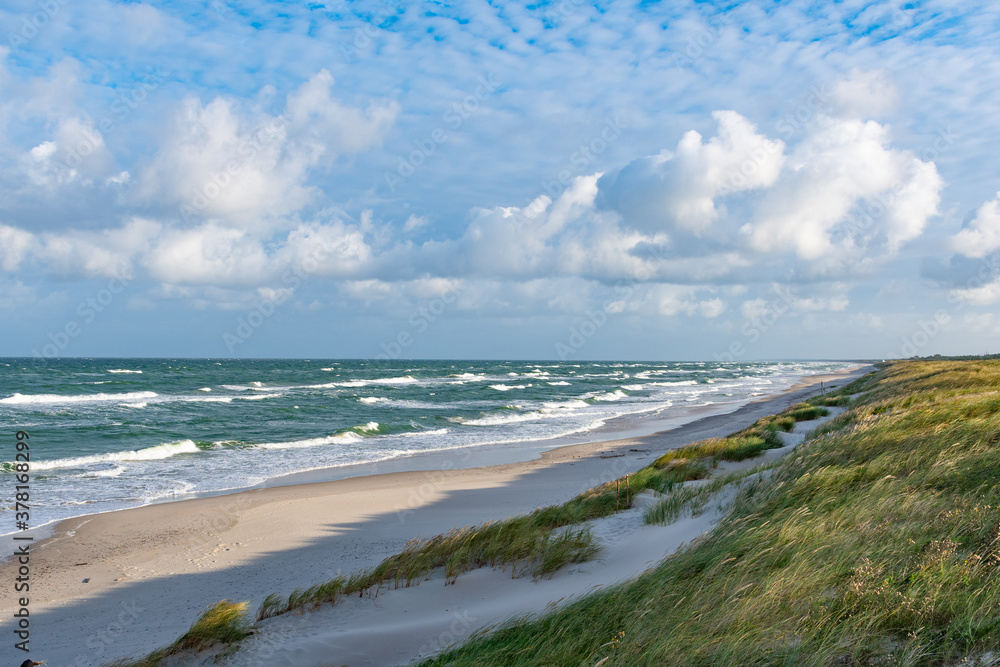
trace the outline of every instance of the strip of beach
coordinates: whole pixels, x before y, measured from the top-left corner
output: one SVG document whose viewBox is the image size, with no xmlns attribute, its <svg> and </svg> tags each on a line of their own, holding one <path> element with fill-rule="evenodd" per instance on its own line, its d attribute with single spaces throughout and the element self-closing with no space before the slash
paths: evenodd
<svg viewBox="0 0 1000 667">
<path fill-rule="evenodd" d="M 434 470 L 391 472 L 391 464 L 366 468 L 359 476 L 334 481 L 288 484 L 68 519 L 56 525 L 52 536 L 31 547 L 31 657 L 50 665 L 98 665 L 122 656 L 140 656 L 179 637 L 206 607 L 223 599 L 248 600 L 253 609 L 271 592 L 283 593 L 372 566 L 403 549 L 407 541 L 522 513 L 567 500 L 582 492 L 641 468 L 666 451 L 706 438 L 725 436 L 834 385 L 839 386 L 871 370 L 861 365 L 849 372 L 809 377 L 787 391 L 747 404 L 731 413 L 713 415 L 652 435 L 557 447 L 531 460 L 472 467 L 465 449 L 437 456 Z M 629 543 L 620 541 L 596 563 L 583 566 L 582 575 L 537 582 L 487 570 L 468 573 L 450 587 L 433 579 L 413 588 L 361 600 L 318 622 L 344 628 L 340 635 L 319 632 L 316 616 L 281 627 L 281 659 L 258 664 L 404 664 L 513 615 L 541 611 L 549 605 L 634 576 L 710 528 L 715 516 L 710 512 Z M 276 653 L 263 632 L 253 656 Z M 0 565 L 7 582 L 16 578 L 17 562 Z M 0 613 L 11 619 L 13 598 L 5 595 Z M 476 597 L 490 604 L 471 606 Z M 323 635 L 308 648 L 310 636 Z"/>
</svg>

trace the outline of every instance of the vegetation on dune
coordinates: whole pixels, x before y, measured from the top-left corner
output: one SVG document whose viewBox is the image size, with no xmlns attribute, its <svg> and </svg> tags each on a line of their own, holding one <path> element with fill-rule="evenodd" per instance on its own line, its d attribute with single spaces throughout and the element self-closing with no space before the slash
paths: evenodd
<svg viewBox="0 0 1000 667">
<path fill-rule="evenodd" d="M 305 589 L 297 589 L 286 596 L 274 593 L 266 597 L 255 615 L 258 621 L 297 610 L 335 602 L 346 596 L 378 592 L 382 586 L 409 586 L 442 568 L 449 583 L 462 573 L 484 566 L 511 569 L 512 577 L 526 574 L 536 577 L 549 575 L 569 564 L 587 561 L 599 551 L 589 529 L 580 525 L 631 507 L 636 495 L 648 489 L 668 493 L 677 488 L 678 508 L 665 506 L 660 523 L 679 514 L 681 508 L 702 507 L 717 490 L 747 474 L 724 475 L 697 489 L 684 488 L 683 482 L 708 478 L 721 461 L 742 461 L 759 455 L 765 450 L 784 446 L 777 431 L 791 431 L 797 421 L 813 419 L 829 411 L 811 404 L 798 404 L 781 414 L 765 417 L 750 427 L 727 437 L 700 441 L 669 452 L 641 470 L 589 490 L 563 504 L 541 508 L 525 515 L 472 527 L 457 528 L 445 534 L 411 541 L 403 551 L 384 560 L 376 567 L 346 576 L 339 576 Z M 196 627 L 217 628 L 216 641 L 239 642 L 249 631 L 250 623 L 244 612 L 247 603 L 221 602 L 207 612 L 182 639 L 138 662 L 121 662 L 114 665 L 144 667 L 158 664 L 163 657 L 191 647 L 192 636 L 213 636 L 202 631 L 192 635 Z M 219 623 L 224 616 L 230 626 Z"/>
<path fill-rule="evenodd" d="M 222 600 L 208 608 L 195 622 L 188 631 L 173 643 L 137 660 L 122 659 L 109 664 L 113 667 L 156 667 L 168 658 L 184 651 L 198 652 L 217 644 L 233 648 L 243 639 L 251 633 L 250 624 L 246 614 L 247 602 L 235 603 L 228 600 Z"/>
<path fill-rule="evenodd" d="M 260 620 L 310 606 L 332 603 L 345 596 L 363 593 L 384 585 L 407 586 L 430 575 L 435 570 L 443 567 L 446 580 L 453 582 L 461 573 L 484 566 L 502 568 L 511 567 L 512 577 L 527 573 L 537 577 L 547 575 L 569 564 L 589 560 L 598 551 L 587 528 L 554 531 L 555 528 L 577 522 L 572 520 L 573 512 L 550 517 L 537 512 L 530 515 L 474 527 L 460 528 L 432 538 L 411 541 L 403 551 L 386 559 L 373 569 L 362 571 L 348 577 L 339 576 L 306 589 L 296 589 L 285 599 L 276 594 L 269 595 L 261 605 L 256 618 Z"/>
<path fill-rule="evenodd" d="M 903 361 L 810 403 L 819 408 L 856 394 L 849 411 L 825 424 L 791 456 L 740 489 L 730 513 L 714 531 L 632 582 L 587 597 L 545 616 L 517 622 L 425 663 L 429 665 L 818 665 L 956 665 L 1000 649 L 1000 361 Z"/>
</svg>

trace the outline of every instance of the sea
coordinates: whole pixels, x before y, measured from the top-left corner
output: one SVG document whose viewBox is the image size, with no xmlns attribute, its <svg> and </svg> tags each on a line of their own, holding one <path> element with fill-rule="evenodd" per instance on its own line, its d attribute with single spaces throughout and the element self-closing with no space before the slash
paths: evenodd
<svg viewBox="0 0 1000 667">
<path fill-rule="evenodd" d="M 413 459 L 431 452 L 463 451 L 470 466 L 484 459 L 476 454 L 501 451 L 512 460 L 549 445 L 609 439 L 623 433 L 651 432 L 711 413 L 732 411 L 752 400 L 787 389 L 806 376 L 843 370 L 856 365 L 846 362 L 749 362 L 745 363 L 454 361 L 123 359 L 30 359 L 0 358 L 0 481 L 0 534 L 14 533 L 15 433 L 27 432 L 30 445 L 30 526 L 45 526 L 62 519 L 188 497 L 267 485 L 294 473 L 314 471 L 312 479 L 337 477 L 354 464 Z"/>
</svg>

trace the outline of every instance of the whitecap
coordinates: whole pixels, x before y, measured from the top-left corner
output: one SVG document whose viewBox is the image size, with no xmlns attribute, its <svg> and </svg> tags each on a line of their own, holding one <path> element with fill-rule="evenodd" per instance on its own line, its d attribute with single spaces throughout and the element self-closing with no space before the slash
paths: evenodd
<svg viewBox="0 0 1000 667">
<path fill-rule="evenodd" d="M 253 446 L 264 449 L 287 449 L 304 448 L 320 446 L 332 444 L 342 444 L 358 442 L 364 439 L 362 435 L 350 431 L 334 435 L 307 439 L 295 441 L 272 443 L 261 443 Z"/>
<path fill-rule="evenodd" d="M 153 398 L 159 396 L 154 392 L 144 391 L 113 394 L 107 394 L 103 393 L 66 396 L 53 394 L 35 394 L 24 395 L 16 393 L 9 397 L 0 399 L 0 403 L 21 405 L 75 403 L 104 402 L 138 400 Z"/>
<path fill-rule="evenodd" d="M 165 443 L 137 450 L 131 450 L 86 456 L 60 459 L 49 461 L 33 461 L 31 466 L 32 470 L 47 470 L 63 468 L 73 468 L 95 463 L 160 460 L 183 454 L 196 453 L 201 451 L 192 440 L 186 439 L 177 442 Z"/>
</svg>

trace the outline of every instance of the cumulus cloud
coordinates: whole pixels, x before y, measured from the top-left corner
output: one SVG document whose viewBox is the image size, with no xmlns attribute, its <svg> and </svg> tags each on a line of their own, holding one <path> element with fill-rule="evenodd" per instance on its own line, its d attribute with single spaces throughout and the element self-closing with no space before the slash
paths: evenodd
<svg viewBox="0 0 1000 667">
<path fill-rule="evenodd" d="M 903 243 L 920 236 L 929 218 L 937 214 L 942 181 L 934 164 L 920 160 L 913 152 L 892 148 L 888 128 L 873 121 L 820 117 L 817 130 L 796 147 L 778 184 L 761 199 L 751 220 L 743 228 L 754 248 L 763 252 L 790 251 L 804 260 L 836 263 L 868 246 L 882 246 L 885 253 L 894 254 Z"/>
<path fill-rule="evenodd" d="M 626 225 L 644 231 L 682 231 L 700 236 L 708 231 L 721 214 L 715 200 L 721 195 L 746 191 L 772 186 L 778 177 L 785 159 L 783 141 L 770 139 L 759 133 L 752 123 L 734 111 L 717 111 L 712 114 L 718 125 L 718 134 L 705 142 L 700 134 L 693 130 L 684 134 L 674 151 L 662 151 L 657 155 L 640 158 L 601 179 L 599 204 L 621 214 Z"/>
<path fill-rule="evenodd" d="M 95 129 L 90 121 L 77 118 L 65 118 L 59 120 L 53 140 L 45 141 L 32 148 L 20 158 L 23 170 L 32 184 L 50 189 L 75 183 L 86 186 L 121 184 L 129 180 L 128 172 L 118 170 L 116 162 L 107 147 L 102 134 Z"/>
<path fill-rule="evenodd" d="M 271 115 L 235 99 L 220 96 L 205 104 L 193 97 L 184 100 L 169 132 L 150 165 L 139 176 L 139 198 L 156 199 L 178 208 L 178 217 L 189 223 L 209 219 L 223 223 L 262 227 L 273 224 L 275 219 L 300 210 L 319 193 L 308 181 L 309 170 L 378 144 L 398 113 L 396 104 L 372 105 L 364 110 L 341 104 L 333 95 L 334 79 L 323 69 L 288 96 L 284 113 Z"/>
<path fill-rule="evenodd" d="M 968 226 L 952 237 L 951 245 L 954 250 L 970 258 L 982 258 L 1000 248 L 1000 192 L 995 198 L 981 205 L 973 219 Z"/>
</svg>

